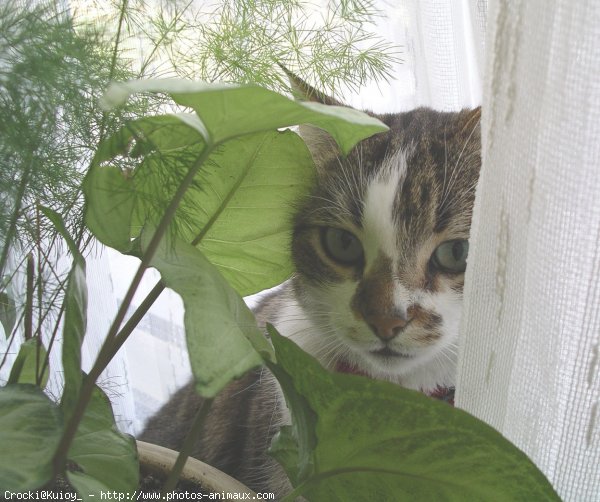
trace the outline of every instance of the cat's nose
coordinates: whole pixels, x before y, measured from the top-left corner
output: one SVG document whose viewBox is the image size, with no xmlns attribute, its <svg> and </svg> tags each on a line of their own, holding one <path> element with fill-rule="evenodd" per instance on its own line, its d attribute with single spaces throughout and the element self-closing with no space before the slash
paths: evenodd
<svg viewBox="0 0 600 502">
<path fill-rule="evenodd" d="M 383 341 L 389 341 L 395 337 L 408 325 L 411 320 L 411 317 L 402 317 L 377 314 L 370 316 L 365 319 L 367 323 L 376 336 Z"/>
</svg>

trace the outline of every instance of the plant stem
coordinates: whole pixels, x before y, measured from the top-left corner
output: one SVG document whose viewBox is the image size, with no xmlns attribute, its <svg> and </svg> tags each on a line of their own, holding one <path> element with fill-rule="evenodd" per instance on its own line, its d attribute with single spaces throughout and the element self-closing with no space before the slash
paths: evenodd
<svg viewBox="0 0 600 502">
<path fill-rule="evenodd" d="M 0 278 L 3 276 L 10 247 L 13 238 L 16 231 L 16 227 L 21 207 L 22 202 L 29 179 L 31 169 L 31 165 L 28 165 L 24 172 L 20 182 L 15 203 L 15 208 L 13 212 L 0 258 Z"/>
<path fill-rule="evenodd" d="M 119 348 L 131 333 L 165 288 L 166 287 L 160 279 L 154 287 L 120 330 L 115 337 L 115 344 L 118 344 Z"/>
<path fill-rule="evenodd" d="M 16 338 L 16 336 L 18 332 L 18 328 L 21 323 L 23 319 L 24 313 L 23 313 L 16 324 L 15 325 L 10 336 L 8 345 L 4 354 L 3 355 L 2 359 L 0 362 L 0 369 L 3 367 L 7 360 L 12 345 Z"/>
<path fill-rule="evenodd" d="M 142 257 L 141 262 L 122 303 L 111 326 L 94 364 L 88 375 L 84 377 L 78 399 L 71 416 L 69 418 L 53 459 L 53 465 L 55 476 L 63 472 L 68 456 L 68 452 L 86 408 L 89 402 L 97 379 L 109 363 L 126 339 L 130 332 L 117 338 L 118 331 L 125 317 L 139 284 L 155 253 L 162 238 L 175 215 L 178 206 L 198 171 L 217 145 L 207 140 L 205 148 L 190 168 L 169 204 Z"/>
<path fill-rule="evenodd" d="M 205 161 L 213 150 L 214 146 L 207 143 L 206 147 L 186 175 L 166 210 L 159 224 L 142 257 L 140 265 L 125 296 L 117 315 L 111 326 L 107 335 L 107 341 L 111 343 L 116 336 L 117 332 L 125 317 L 127 311 L 144 273 L 148 267 L 155 253 L 162 238 L 175 215 L 178 206 L 200 167 Z M 109 360 L 115 354 L 111 353 Z M 99 354 L 97 361 L 101 358 Z"/>
<path fill-rule="evenodd" d="M 36 213 L 36 237 L 37 259 L 37 282 L 36 280 L 38 297 L 38 316 L 36 330 L 35 334 L 36 338 L 36 362 L 35 367 L 36 385 L 41 388 L 41 382 L 43 381 L 41 369 L 40 353 L 42 345 L 42 321 L 43 317 L 42 313 L 43 297 L 43 282 L 41 240 L 40 213 L 39 199 L 36 204 L 35 215 Z"/>
<path fill-rule="evenodd" d="M 161 495 L 164 498 L 168 492 L 174 491 L 184 466 L 194 447 L 197 443 L 201 434 L 203 425 L 214 399 L 205 399 L 196 414 L 191 428 L 183 441 L 183 446 L 179 453 L 175 463 L 162 489 Z"/>
<path fill-rule="evenodd" d="M 48 367 L 49 363 L 50 354 L 60 326 L 60 321 L 63 314 L 66 306 L 65 302 L 62 302 L 61 306 L 56 319 L 52 334 L 49 340 L 48 347 L 46 353 L 39 375 L 40 383 L 44 378 L 44 374 Z M 41 334 L 40 339 L 41 341 Z"/>
<path fill-rule="evenodd" d="M 33 256 L 30 252 L 27 257 L 26 274 L 26 297 L 25 312 L 24 333 L 25 341 L 30 340 L 33 335 L 33 311 L 34 277 L 34 261 Z"/>
</svg>

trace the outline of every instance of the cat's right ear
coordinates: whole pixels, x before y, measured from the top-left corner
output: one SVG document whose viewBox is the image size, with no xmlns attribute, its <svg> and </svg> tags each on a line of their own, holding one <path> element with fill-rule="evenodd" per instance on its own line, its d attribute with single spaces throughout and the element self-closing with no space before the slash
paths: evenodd
<svg viewBox="0 0 600 502">
<path fill-rule="evenodd" d="M 324 168 L 341 153 L 336 143 L 330 135 L 324 130 L 312 125 L 303 124 L 299 126 L 299 133 L 305 142 L 312 155 L 318 170 L 326 169 Z M 310 101 L 333 106 L 345 106 L 334 98 L 328 96 L 311 86 L 286 68 L 280 65 L 288 77 L 294 97 L 300 101 Z"/>
<path fill-rule="evenodd" d="M 345 105 L 334 98 L 333 98 L 317 90 L 285 67 L 280 65 L 283 70 L 286 74 L 290 82 L 292 93 L 295 99 L 302 101 L 309 101 L 316 102 L 328 105 L 343 106 Z"/>
</svg>

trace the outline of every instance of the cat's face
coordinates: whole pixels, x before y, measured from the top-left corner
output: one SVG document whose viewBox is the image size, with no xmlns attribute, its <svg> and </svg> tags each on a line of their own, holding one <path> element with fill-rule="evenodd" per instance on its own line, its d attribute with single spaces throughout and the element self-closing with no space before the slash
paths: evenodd
<svg viewBox="0 0 600 502">
<path fill-rule="evenodd" d="M 318 182 L 311 195 L 300 207 L 295 222 L 293 253 L 297 271 L 293 284 L 299 300 L 317 329 L 308 343 L 314 355 L 331 368 L 350 367 L 359 372 L 404 383 L 410 374 L 425 369 L 436 375 L 430 380 L 406 385 L 417 387 L 434 387 L 454 372 L 456 346 L 462 306 L 462 294 L 474 193 L 480 165 L 479 110 L 448 113 L 419 109 L 408 113 L 379 116 L 391 129 L 362 142 L 346 160 L 338 157 L 329 139 L 314 129 L 303 131 L 318 165 Z"/>
</svg>

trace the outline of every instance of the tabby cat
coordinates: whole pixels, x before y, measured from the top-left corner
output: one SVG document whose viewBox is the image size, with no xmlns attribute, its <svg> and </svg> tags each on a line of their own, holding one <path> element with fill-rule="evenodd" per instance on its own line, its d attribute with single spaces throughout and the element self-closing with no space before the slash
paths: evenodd
<svg viewBox="0 0 600 502">
<path fill-rule="evenodd" d="M 304 126 L 299 128 L 317 164 L 317 182 L 311 194 L 297 206 L 294 224 L 292 251 L 296 272 L 293 278 L 262 300 L 255 312 L 260 323 L 270 322 L 331 370 L 358 373 L 389 381 L 438 397 L 450 397 L 454 386 L 458 333 L 472 209 L 480 165 L 479 109 L 450 113 L 421 108 L 405 113 L 377 115 L 390 129 L 361 142 L 346 159 L 340 157 L 331 138 L 319 128 Z M 213 403 L 201 440 L 194 448 L 193 455 L 227 472 L 258 492 L 273 492 L 280 496 L 291 489 L 283 471 L 266 453 L 273 435 L 289 418 L 280 389 L 266 370 L 256 370 L 230 385 Z M 183 388 L 151 419 L 140 438 L 178 450 L 202 401 L 190 384 Z M 305 98 L 330 104 L 338 104 L 300 81 L 294 82 Z"/>
</svg>

